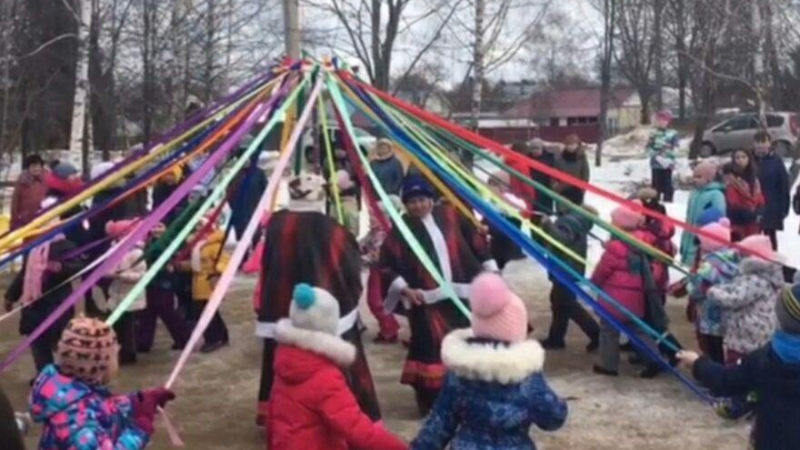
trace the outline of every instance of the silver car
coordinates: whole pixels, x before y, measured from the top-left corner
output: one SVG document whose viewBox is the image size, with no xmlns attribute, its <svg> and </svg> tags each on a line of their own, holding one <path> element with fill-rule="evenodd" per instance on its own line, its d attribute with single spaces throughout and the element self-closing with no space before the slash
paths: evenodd
<svg viewBox="0 0 800 450">
<path fill-rule="evenodd" d="M 720 154 L 738 149 L 745 149 L 752 150 L 754 146 L 753 136 L 762 128 L 757 114 L 751 113 L 735 116 L 713 126 L 706 130 L 703 136 L 703 141 L 701 149 L 701 155 L 707 156 L 715 154 Z M 785 157 L 793 156 L 800 134 L 800 121 L 796 113 L 786 112 L 769 112 L 767 116 L 767 130 L 773 140 L 773 146 L 778 154 Z"/>
</svg>

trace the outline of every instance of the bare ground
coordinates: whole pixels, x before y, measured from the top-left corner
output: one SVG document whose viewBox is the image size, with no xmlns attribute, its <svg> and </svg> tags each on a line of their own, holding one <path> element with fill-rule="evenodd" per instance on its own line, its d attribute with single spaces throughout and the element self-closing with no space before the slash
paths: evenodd
<svg viewBox="0 0 800 450">
<path fill-rule="evenodd" d="M 534 432 L 537 444 L 544 449 L 572 449 L 731 450 L 747 448 L 748 424 L 725 422 L 668 374 L 653 380 L 636 379 L 636 369 L 623 362 L 620 378 L 599 377 L 591 373 L 592 357 L 584 352 L 585 339 L 571 326 L 567 351 L 548 352 L 546 370 L 549 382 L 561 396 L 569 398 L 570 414 L 567 424 L 555 433 Z M 261 352 L 260 344 L 253 335 L 253 317 L 250 298 L 255 280 L 245 278 L 236 282 L 222 311 L 231 331 L 232 345 L 212 355 L 193 354 L 176 387 L 178 398 L 168 409 L 189 449 L 264 449 L 263 438 L 254 421 Z M 376 324 L 364 307 L 363 315 L 369 329 L 364 338 L 385 421 L 389 429 L 410 440 L 421 425 L 410 389 L 398 382 L 405 351 L 400 345 L 378 346 L 371 343 Z M 179 353 L 168 350 L 172 342 L 160 327 L 155 349 L 149 354 L 140 356 L 139 364 L 123 369 L 112 389 L 122 392 L 164 383 Z M 550 314 L 548 301 L 549 283 L 543 273 L 527 261 L 508 265 L 505 276 L 528 305 L 537 337 L 546 332 Z M 32 359 L 27 355 L 0 377 L 4 389 L 18 409 L 25 408 L 28 383 L 33 374 Z M 676 301 L 669 305 L 675 333 L 685 342 L 694 345 L 690 327 L 682 317 L 683 304 Z M 19 342 L 15 323 L 0 323 L 0 354 L 5 355 Z M 171 447 L 160 423 L 151 448 L 166 449 Z M 35 448 L 39 429 L 34 429 L 27 441 L 29 448 Z"/>
</svg>

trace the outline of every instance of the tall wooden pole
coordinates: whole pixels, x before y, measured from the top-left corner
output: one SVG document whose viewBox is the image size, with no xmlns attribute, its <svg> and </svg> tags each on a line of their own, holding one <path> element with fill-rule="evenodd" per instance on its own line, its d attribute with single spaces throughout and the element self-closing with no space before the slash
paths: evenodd
<svg viewBox="0 0 800 450">
<path fill-rule="evenodd" d="M 284 24 L 284 34 L 287 56 L 293 59 L 299 59 L 301 55 L 300 48 L 299 4 L 299 0 L 283 0 Z"/>
</svg>

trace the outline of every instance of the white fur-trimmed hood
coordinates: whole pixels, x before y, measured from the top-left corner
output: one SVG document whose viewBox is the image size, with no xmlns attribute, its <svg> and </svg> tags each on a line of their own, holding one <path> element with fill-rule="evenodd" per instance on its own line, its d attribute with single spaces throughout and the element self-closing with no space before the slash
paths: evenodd
<svg viewBox="0 0 800 450">
<path fill-rule="evenodd" d="M 298 328 L 293 326 L 290 319 L 282 319 L 277 323 L 275 331 L 275 338 L 277 342 L 297 347 L 328 358 L 341 367 L 348 367 L 354 363 L 356 356 L 356 350 L 355 346 L 338 337 L 326 333 Z"/>
<path fill-rule="evenodd" d="M 527 340 L 506 346 L 467 342 L 474 335 L 471 329 L 461 329 L 449 333 L 443 341 L 441 354 L 444 364 L 457 375 L 463 378 L 508 384 L 519 383 L 529 376 L 542 370 L 545 358 L 545 352 L 539 343 L 534 340 Z"/>
</svg>

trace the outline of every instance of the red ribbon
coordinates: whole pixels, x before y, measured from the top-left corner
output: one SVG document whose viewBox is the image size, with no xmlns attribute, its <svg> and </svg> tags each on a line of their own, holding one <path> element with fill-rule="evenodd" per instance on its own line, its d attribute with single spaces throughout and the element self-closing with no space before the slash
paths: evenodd
<svg viewBox="0 0 800 450">
<path fill-rule="evenodd" d="M 737 243 L 731 242 L 684 222 L 649 209 L 640 204 L 628 200 L 618 195 L 600 188 L 585 181 L 571 176 L 537 161 L 531 159 L 480 135 L 455 125 L 440 117 L 398 99 L 352 77 L 350 73 L 338 69 L 337 74 L 342 78 L 375 95 L 408 113 L 446 130 L 463 139 L 468 141 L 481 148 L 486 148 L 503 157 L 521 164 L 529 168 L 533 168 L 558 180 L 593 193 L 650 217 L 665 221 L 695 234 L 736 249 L 744 253 L 769 259 Z M 784 266 L 785 264 L 779 261 L 771 260 Z"/>
</svg>

